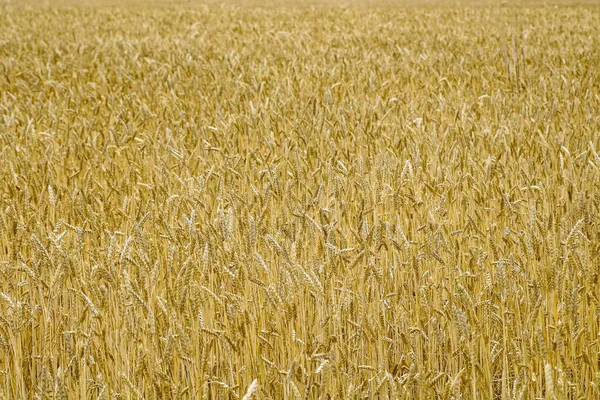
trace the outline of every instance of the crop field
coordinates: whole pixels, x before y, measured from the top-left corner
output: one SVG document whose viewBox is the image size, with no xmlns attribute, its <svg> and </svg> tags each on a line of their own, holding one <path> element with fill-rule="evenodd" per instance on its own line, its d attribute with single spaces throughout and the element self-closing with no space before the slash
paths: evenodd
<svg viewBox="0 0 600 400">
<path fill-rule="evenodd" d="M 43 7 L 16 3 L 0 4 L 0 399 L 599 399 L 600 389 L 600 6 L 520 2 L 450 5 L 391 3 L 311 4 L 286 0 L 267 6 L 247 3 L 107 4 L 80 1 L 64 6 L 47 1 Z"/>
</svg>

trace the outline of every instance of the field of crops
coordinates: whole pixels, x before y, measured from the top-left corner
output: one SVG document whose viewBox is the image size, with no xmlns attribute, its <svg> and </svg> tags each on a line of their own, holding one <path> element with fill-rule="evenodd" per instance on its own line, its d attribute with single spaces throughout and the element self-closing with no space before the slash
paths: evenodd
<svg viewBox="0 0 600 400">
<path fill-rule="evenodd" d="M 509 399 L 599 399 L 600 393 L 600 7 L 490 5 L 474 7 L 318 5 L 279 4 L 267 7 L 225 5 L 29 7 L 13 3 L 0 6 L 0 397 L 6 399 Z"/>
</svg>

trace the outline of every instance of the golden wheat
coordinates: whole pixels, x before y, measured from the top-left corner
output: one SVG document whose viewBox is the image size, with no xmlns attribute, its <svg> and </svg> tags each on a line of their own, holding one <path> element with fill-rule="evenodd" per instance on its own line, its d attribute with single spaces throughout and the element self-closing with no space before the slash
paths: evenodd
<svg viewBox="0 0 600 400">
<path fill-rule="evenodd" d="M 478 7 L 395 4 L 382 0 L 369 5 L 325 3 L 309 7 L 280 1 L 269 6 L 177 4 L 169 7 L 101 4 L 28 8 L 22 4 L 3 4 L 0 13 L 0 394 L 5 399 L 167 399 L 488 398 L 600 398 L 600 220 L 600 10 L 595 6 L 487 4 Z"/>
</svg>

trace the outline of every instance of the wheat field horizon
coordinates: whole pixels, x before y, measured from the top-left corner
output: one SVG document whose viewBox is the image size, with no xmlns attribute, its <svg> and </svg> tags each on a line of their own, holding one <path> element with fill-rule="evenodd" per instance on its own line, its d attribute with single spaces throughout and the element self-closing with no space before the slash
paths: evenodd
<svg viewBox="0 0 600 400">
<path fill-rule="evenodd" d="M 0 399 L 595 399 L 600 398 L 600 9 L 591 2 L 487 2 L 476 7 L 453 5 L 403 6 L 394 2 L 294 4 L 286 0 L 255 8 L 250 1 L 218 4 L 90 1 L 51 2 L 42 7 L 11 1 L 0 8 Z"/>
</svg>

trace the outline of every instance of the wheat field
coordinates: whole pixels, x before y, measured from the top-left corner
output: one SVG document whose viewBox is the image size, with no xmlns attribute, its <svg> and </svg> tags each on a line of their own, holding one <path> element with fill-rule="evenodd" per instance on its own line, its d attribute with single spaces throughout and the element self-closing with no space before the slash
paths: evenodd
<svg viewBox="0 0 600 400">
<path fill-rule="evenodd" d="M 285 0 L 267 7 L 248 4 L 103 4 L 80 0 L 80 4 L 33 6 L 11 2 L 0 8 L 0 399 L 598 399 L 600 395 L 600 8 L 593 5 L 492 3 L 474 5 L 293 3 Z"/>
</svg>

